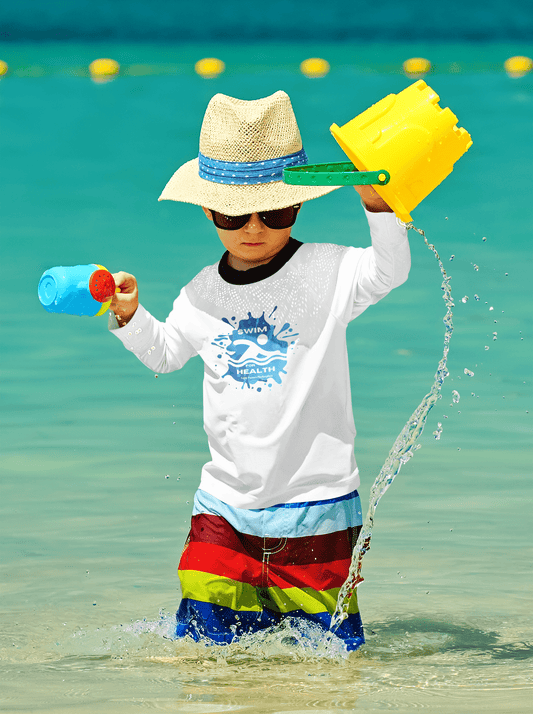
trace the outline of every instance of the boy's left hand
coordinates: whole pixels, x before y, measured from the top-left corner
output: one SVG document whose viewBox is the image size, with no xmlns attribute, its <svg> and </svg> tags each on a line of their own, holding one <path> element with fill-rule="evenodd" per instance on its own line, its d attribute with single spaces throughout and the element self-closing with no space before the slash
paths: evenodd
<svg viewBox="0 0 533 714">
<path fill-rule="evenodd" d="M 354 187 L 361 197 L 366 207 L 369 212 L 393 212 L 393 211 L 380 195 L 375 190 L 371 185 L 356 185 Z"/>
</svg>

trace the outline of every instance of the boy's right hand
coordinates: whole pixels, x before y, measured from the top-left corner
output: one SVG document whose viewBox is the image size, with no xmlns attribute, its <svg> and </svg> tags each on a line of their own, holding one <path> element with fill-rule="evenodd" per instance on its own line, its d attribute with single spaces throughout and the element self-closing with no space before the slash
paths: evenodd
<svg viewBox="0 0 533 714">
<path fill-rule="evenodd" d="M 111 297 L 107 298 L 111 300 L 110 308 L 115 314 L 118 322 L 121 327 L 128 323 L 131 319 L 136 311 L 139 304 L 138 295 L 138 288 L 136 278 L 132 275 L 120 270 L 120 272 L 112 274 L 119 292 L 117 292 Z"/>
</svg>

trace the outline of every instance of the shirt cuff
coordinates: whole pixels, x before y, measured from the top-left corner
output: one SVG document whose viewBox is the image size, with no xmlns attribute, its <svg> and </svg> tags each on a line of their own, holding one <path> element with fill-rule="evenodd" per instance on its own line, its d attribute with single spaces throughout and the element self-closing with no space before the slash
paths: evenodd
<svg viewBox="0 0 533 714">
<path fill-rule="evenodd" d="M 403 240 L 407 237 L 407 224 L 405 223 L 393 213 L 387 212 L 371 212 L 367 210 L 363 201 L 361 201 L 372 235 L 382 235 L 387 236 L 388 240 L 394 239 Z"/>
<path fill-rule="evenodd" d="M 152 338 L 150 333 L 151 319 L 150 313 L 140 304 L 129 322 L 125 326 L 120 327 L 114 313 L 109 313 L 108 327 L 109 331 L 122 341 L 125 347 L 132 352 L 138 353 L 144 350 L 146 342 L 150 342 Z"/>
</svg>

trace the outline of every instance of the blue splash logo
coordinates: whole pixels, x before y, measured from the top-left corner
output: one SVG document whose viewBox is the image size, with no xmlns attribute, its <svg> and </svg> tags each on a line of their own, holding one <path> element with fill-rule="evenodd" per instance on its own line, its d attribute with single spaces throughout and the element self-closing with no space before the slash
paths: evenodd
<svg viewBox="0 0 533 714">
<path fill-rule="evenodd" d="M 282 332 L 293 333 L 288 322 L 275 334 L 275 326 L 268 323 L 265 318 L 264 313 L 259 317 L 253 317 L 249 311 L 247 319 L 240 320 L 237 325 L 235 316 L 230 320 L 221 318 L 234 329 L 228 334 L 218 336 L 212 344 L 224 350 L 228 356 L 227 364 L 228 368 L 223 377 L 231 376 L 235 381 L 250 387 L 259 383 L 272 386 L 274 382 L 280 384 L 285 370 L 289 346 L 297 334 L 287 334 L 283 335 L 286 339 L 281 339 Z M 261 387 L 256 387 L 257 391 L 261 391 Z M 277 308 L 268 316 L 270 318 Z"/>
</svg>

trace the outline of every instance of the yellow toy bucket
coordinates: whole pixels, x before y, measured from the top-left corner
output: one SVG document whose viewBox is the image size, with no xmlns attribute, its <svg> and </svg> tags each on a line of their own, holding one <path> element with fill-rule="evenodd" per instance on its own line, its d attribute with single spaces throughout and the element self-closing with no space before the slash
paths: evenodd
<svg viewBox="0 0 533 714">
<path fill-rule="evenodd" d="M 448 107 L 443 109 L 438 105 L 439 97 L 423 80 L 419 80 L 398 94 L 389 95 L 343 126 L 332 125 L 330 129 L 336 140 L 359 171 L 386 170 L 390 175 L 390 181 L 385 185 L 374 184 L 375 189 L 400 219 L 406 222 L 411 222 L 410 212 L 438 185 L 452 172 L 454 163 L 472 146 L 471 137 L 465 129 L 457 127 L 457 118 Z"/>
</svg>

